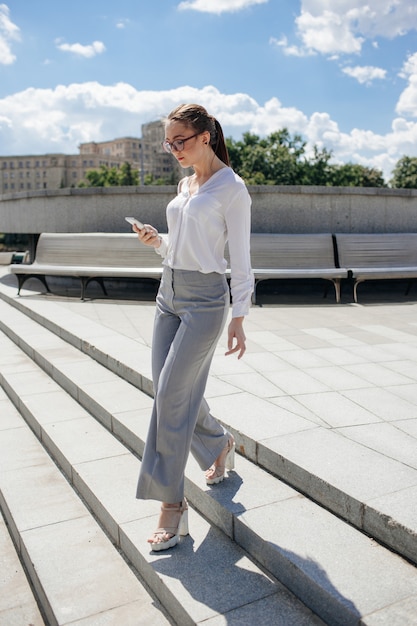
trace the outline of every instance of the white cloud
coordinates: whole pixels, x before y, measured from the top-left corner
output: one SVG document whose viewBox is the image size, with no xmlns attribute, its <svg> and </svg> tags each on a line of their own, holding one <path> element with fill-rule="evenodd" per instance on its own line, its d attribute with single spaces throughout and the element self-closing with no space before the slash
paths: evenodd
<svg viewBox="0 0 417 626">
<path fill-rule="evenodd" d="M 79 43 L 70 44 L 64 43 L 59 43 L 59 39 L 56 42 L 58 49 L 65 52 L 69 52 L 78 56 L 86 58 L 91 58 L 99 54 L 103 53 L 106 49 L 104 44 L 99 41 L 95 41 L 89 45 L 83 45 Z"/>
<path fill-rule="evenodd" d="M 417 53 L 409 56 L 405 62 L 399 76 L 408 80 L 408 84 L 400 96 L 396 106 L 396 112 L 402 115 L 409 115 L 413 117 L 417 117 Z"/>
<path fill-rule="evenodd" d="M 351 30 L 349 22 L 344 16 L 333 11 L 324 10 L 320 15 L 312 15 L 311 13 L 303 11 L 300 16 L 296 18 L 296 22 L 299 34 L 303 42 L 304 46 L 307 50 L 314 50 L 322 54 L 349 53 L 359 53 L 364 40 L 363 37 L 356 36 Z"/>
<path fill-rule="evenodd" d="M 305 48 L 299 47 L 295 45 L 288 45 L 288 40 L 285 35 L 280 38 L 282 39 L 277 39 L 273 37 L 270 38 L 269 43 L 277 47 L 282 47 L 283 51 L 286 56 L 294 56 L 301 57 L 310 56 L 316 54 L 313 50 L 309 50 Z"/>
<path fill-rule="evenodd" d="M 139 91 L 131 85 L 123 83 L 108 86 L 95 82 L 80 84 L 60 85 L 53 89 L 28 89 L 0 100 L 0 139 L 1 155 L 42 154 L 56 152 L 76 154 L 80 143 L 90 141 L 102 141 L 124 136 L 141 136 L 141 124 L 162 118 L 181 102 L 199 102 L 220 120 L 226 135 L 241 140 L 243 132 L 251 132 L 262 137 L 285 127 L 293 134 L 301 134 L 306 141 L 309 152 L 315 144 L 332 151 L 336 162 L 354 162 L 382 169 L 387 181 L 397 160 L 404 155 L 417 156 L 417 123 L 399 116 L 393 121 L 391 131 L 384 135 L 363 129 L 353 129 L 349 132 L 343 132 L 327 112 L 316 112 L 309 116 L 294 107 L 286 107 L 275 97 L 262 104 L 245 93 L 223 94 L 211 85 L 200 89 L 188 86 L 164 91 Z"/>
<path fill-rule="evenodd" d="M 192 10 L 209 13 L 218 14 L 229 12 L 236 12 L 251 6 L 265 3 L 270 0 L 183 0 L 178 6 L 178 10 Z"/>
<path fill-rule="evenodd" d="M 129 18 L 120 18 L 116 23 L 116 28 L 121 29 L 123 29 L 127 27 L 130 22 Z"/>
<path fill-rule="evenodd" d="M 13 41 L 20 41 L 20 30 L 10 19 L 10 12 L 8 6 L 4 4 L 0 4 L 0 64 L 7 65 L 13 64 L 17 57 L 12 52 L 11 45 Z"/>
<path fill-rule="evenodd" d="M 301 13 L 296 19 L 298 35 L 301 40 L 306 53 L 313 51 L 326 55 L 355 54 L 360 53 L 364 41 L 378 37 L 393 38 L 417 29 L 417 7 L 415 3 L 402 0 L 337 0 L 301 0 Z M 373 45 L 378 46 L 375 41 Z"/>
<path fill-rule="evenodd" d="M 364 84 L 371 84 L 372 80 L 382 79 L 386 79 L 386 70 L 377 67 L 371 66 L 357 66 L 353 67 L 346 67 L 342 69 L 344 73 L 356 79 L 359 83 Z"/>
<path fill-rule="evenodd" d="M 402 68 L 399 74 L 400 77 L 407 79 L 417 74 L 417 53 L 412 54 L 408 56 L 408 57 L 404 63 Z"/>
</svg>

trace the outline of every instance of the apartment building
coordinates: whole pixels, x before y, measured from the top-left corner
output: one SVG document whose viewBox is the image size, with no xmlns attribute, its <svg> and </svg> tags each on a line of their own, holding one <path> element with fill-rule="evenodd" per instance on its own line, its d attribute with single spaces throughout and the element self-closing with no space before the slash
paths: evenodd
<svg viewBox="0 0 417 626">
<path fill-rule="evenodd" d="M 139 177 L 142 185 L 147 175 L 152 175 L 154 179 L 162 179 L 174 182 L 180 178 L 180 170 L 175 160 L 163 151 L 161 144 L 164 137 L 164 129 L 161 120 L 142 125 L 142 138 L 125 137 L 103 142 L 94 142 L 84 143 L 79 146 L 79 154 L 72 155 L 58 154 L 15 156 L 0 156 L 0 193 L 6 193 L 70 187 L 76 187 L 83 181 L 88 170 L 99 169 L 102 164 L 110 167 L 119 167 L 125 162 L 129 162 L 133 168 L 139 170 Z"/>
</svg>

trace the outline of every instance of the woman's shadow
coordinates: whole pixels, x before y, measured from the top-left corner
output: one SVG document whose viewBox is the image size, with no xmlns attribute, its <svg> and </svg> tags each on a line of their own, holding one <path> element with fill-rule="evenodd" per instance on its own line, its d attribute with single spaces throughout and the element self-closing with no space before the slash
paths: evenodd
<svg viewBox="0 0 417 626">
<path fill-rule="evenodd" d="M 191 618 L 198 623 L 220 614 L 229 626 L 253 626 L 260 618 L 263 626 L 309 626 L 327 623 L 342 623 L 347 626 L 358 623 L 360 614 L 353 603 L 347 599 L 333 586 L 324 570 L 314 560 L 302 557 L 276 544 L 264 541 L 251 530 L 245 532 L 250 541 L 258 542 L 268 570 L 264 570 L 251 559 L 244 549 L 190 508 L 190 535 L 182 538 L 178 546 L 164 554 L 158 553 L 152 563 L 154 570 L 160 574 L 175 579 L 179 584 L 177 598 L 184 598 L 184 609 L 192 611 Z M 217 503 L 227 503 L 227 507 L 235 517 L 234 524 L 243 524 L 238 519 L 245 511 L 243 504 L 234 501 L 242 482 L 240 477 L 232 471 L 221 489 L 210 489 L 210 494 Z M 316 607 L 329 618 L 324 623 L 285 587 L 285 583 L 297 593 L 306 594 L 306 588 L 312 590 L 308 597 L 310 607 Z M 187 593 L 197 602 L 186 605 Z M 273 571 L 276 577 L 267 572 Z"/>
</svg>

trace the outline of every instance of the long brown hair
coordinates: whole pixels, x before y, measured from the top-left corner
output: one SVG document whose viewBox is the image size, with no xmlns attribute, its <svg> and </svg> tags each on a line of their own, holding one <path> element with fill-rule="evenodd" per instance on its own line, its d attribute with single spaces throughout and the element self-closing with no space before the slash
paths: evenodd
<svg viewBox="0 0 417 626">
<path fill-rule="evenodd" d="M 210 144 L 215 154 L 228 166 L 230 166 L 230 161 L 227 148 L 224 137 L 223 131 L 221 126 L 217 119 L 208 114 L 207 110 L 202 106 L 197 104 L 181 104 L 167 115 L 166 121 L 176 121 L 181 122 L 190 127 L 197 133 L 202 133 L 206 131 L 210 132 Z"/>
</svg>

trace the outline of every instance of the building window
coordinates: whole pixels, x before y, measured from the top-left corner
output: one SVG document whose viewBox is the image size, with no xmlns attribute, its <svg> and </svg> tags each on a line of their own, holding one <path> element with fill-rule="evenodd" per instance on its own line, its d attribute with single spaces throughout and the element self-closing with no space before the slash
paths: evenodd
<svg viewBox="0 0 417 626">
<path fill-rule="evenodd" d="M 31 163 L 30 161 L 26 161 L 26 168 L 30 168 L 31 167 Z"/>
<path fill-rule="evenodd" d="M 31 189 L 31 183 L 30 182 L 26 184 L 26 188 L 29 189 Z"/>
</svg>

